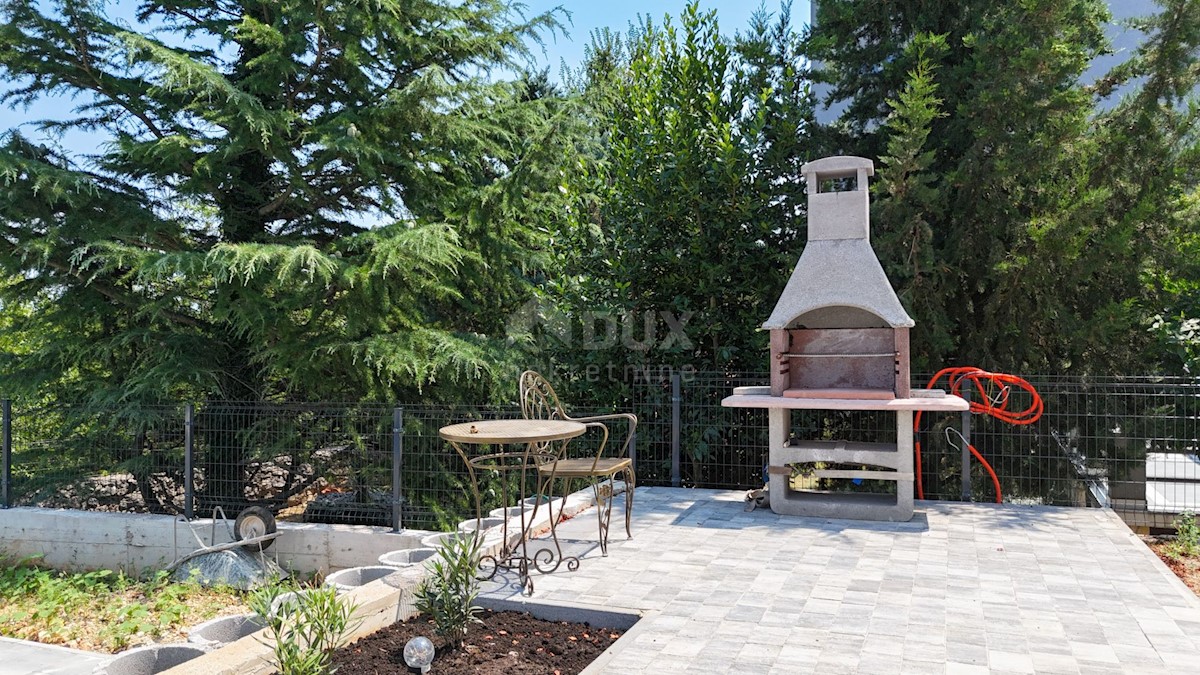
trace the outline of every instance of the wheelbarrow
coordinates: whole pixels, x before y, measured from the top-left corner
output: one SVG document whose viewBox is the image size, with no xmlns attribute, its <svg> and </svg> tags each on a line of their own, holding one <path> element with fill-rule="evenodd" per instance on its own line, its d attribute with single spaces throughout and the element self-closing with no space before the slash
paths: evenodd
<svg viewBox="0 0 1200 675">
<path fill-rule="evenodd" d="M 210 531 L 207 543 L 194 526 L 183 515 L 176 518 L 173 533 L 173 561 L 165 570 L 174 575 L 182 566 L 201 557 L 228 551 L 234 552 L 235 559 L 258 562 L 261 570 L 265 569 L 272 574 L 279 574 L 278 553 L 276 549 L 273 566 L 265 557 L 264 552 L 270 548 L 279 535 L 273 515 L 265 507 L 251 506 L 240 511 L 232 525 L 221 506 L 213 508 Z M 197 543 L 197 548 L 183 555 L 179 554 L 178 524 L 183 522 Z M 228 541 L 217 543 L 218 521 L 225 527 Z"/>
</svg>

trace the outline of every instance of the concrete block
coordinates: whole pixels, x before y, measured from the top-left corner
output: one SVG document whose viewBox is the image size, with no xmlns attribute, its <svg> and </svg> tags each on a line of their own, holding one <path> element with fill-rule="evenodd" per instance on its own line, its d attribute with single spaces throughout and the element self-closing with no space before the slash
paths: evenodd
<svg viewBox="0 0 1200 675">
<path fill-rule="evenodd" d="M 328 556 L 323 553 L 319 554 L 285 554 L 279 551 L 278 556 L 279 566 L 290 574 L 308 574 L 315 573 L 323 576 L 337 570 L 330 567 Z"/>
<path fill-rule="evenodd" d="M 166 569 L 176 558 L 175 550 L 168 546 L 129 548 L 125 564 L 123 568 L 127 573 L 138 575 L 148 572 Z M 180 547 L 177 555 L 183 555 L 195 549 L 189 547 Z"/>
<path fill-rule="evenodd" d="M 334 568 L 351 567 L 364 564 L 364 561 L 376 561 L 383 553 L 404 548 L 415 548 L 420 546 L 420 537 L 409 534 L 393 534 L 385 528 L 371 529 L 360 529 L 353 525 L 348 531 L 339 526 L 328 533 L 329 565 Z"/>
<path fill-rule="evenodd" d="M 125 514 L 29 508 L 0 509 L 0 549 L 15 557 L 42 555 L 45 564 L 61 568 L 88 569 L 119 569 L 132 573 L 163 568 L 178 556 L 196 550 L 200 546 L 193 532 L 206 544 L 213 543 L 214 529 L 210 519 L 198 519 L 190 523 L 178 522 L 173 516 L 148 514 Z M 302 573 L 325 572 L 371 563 L 386 551 L 419 546 L 421 538 L 431 533 L 421 530 L 405 530 L 397 534 L 381 527 L 304 524 L 279 522 L 280 535 L 269 555 L 277 554 L 283 568 Z M 230 540 L 225 524 L 218 521 L 215 531 L 216 544 Z"/>
<path fill-rule="evenodd" d="M 157 517 L 153 519 L 143 519 L 131 520 L 123 524 L 124 534 L 124 539 L 127 545 L 136 547 L 177 546 L 182 549 L 193 549 L 197 544 L 195 537 L 190 533 L 188 523 L 171 521 L 164 522 L 163 517 Z M 196 528 L 196 532 L 208 539 L 212 527 Z M 232 541 L 228 536 L 219 538 L 219 541 Z"/>
<path fill-rule="evenodd" d="M 836 441 L 792 440 L 790 445 L 773 450 L 770 454 L 772 464 L 781 463 L 835 462 L 853 464 L 864 464 L 897 469 L 901 467 L 901 459 L 896 451 L 897 447 L 895 443 L 871 443 Z"/>
<path fill-rule="evenodd" d="M 127 543 L 128 530 L 127 523 L 132 516 L 114 518 L 112 514 L 76 511 L 50 511 L 44 514 L 27 513 L 22 529 L 30 535 L 45 541 L 57 541 L 65 543 L 89 543 L 114 545 Z"/>
<path fill-rule="evenodd" d="M 280 523 L 279 530 L 282 534 L 277 538 L 275 546 L 278 547 L 280 557 L 295 557 L 318 556 L 325 559 L 324 565 L 328 567 L 328 559 L 330 555 L 330 547 L 329 542 L 331 531 L 330 526 L 318 525 L 310 525 L 284 524 Z"/>
</svg>

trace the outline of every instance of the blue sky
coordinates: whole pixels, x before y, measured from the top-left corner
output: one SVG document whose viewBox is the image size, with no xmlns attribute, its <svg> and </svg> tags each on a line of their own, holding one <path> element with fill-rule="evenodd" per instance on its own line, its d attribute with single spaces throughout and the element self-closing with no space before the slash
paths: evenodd
<svg viewBox="0 0 1200 675">
<path fill-rule="evenodd" d="M 552 75 L 557 76 L 562 59 L 570 66 L 577 66 L 580 62 L 591 32 L 605 26 L 623 34 L 631 23 L 637 23 L 639 15 L 648 16 L 660 25 L 665 14 L 677 19 L 688 0 L 600 0 L 524 0 L 531 15 L 560 6 L 572 15 L 566 23 L 570 36 L 565 38 L 560 35 L 557 40 L 548 38 L 545 45 L 546 55 L 543 65 L 550 66 Z M 721 32 L 731 35 L 746 28 L 753 13 L 762 6 L 773 15 L 779 12 L 780 0 L 768 0 L 764 3 L 759 0 L 702 0 L 699 4 L 703 11 L 716 9 Z M 793 0 L 792 7 L 793 24 L 798 28 L 807 24 L 810 11 L 808 0 Z"/>
</svg>

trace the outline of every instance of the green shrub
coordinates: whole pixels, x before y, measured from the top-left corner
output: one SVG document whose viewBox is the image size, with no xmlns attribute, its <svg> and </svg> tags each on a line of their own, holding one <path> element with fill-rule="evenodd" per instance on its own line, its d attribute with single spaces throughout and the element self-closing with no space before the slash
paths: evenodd
<svg viewBox="0 0 1200 675">
<path fill-rule="evenodd" d="M 422 580 L 415 593 L 415 605 L 418 611 L 431 617 L 434 621 L 436 633 L 452 646 L 461 646 L 472 623 L 481 623 L 477 615 L 482 609 L 474 604 L 480 592 L 480 583 L 476 576 L 480 555 L 479 537 L 455 537 L 449 539 L 441 548 L 437 557 L 430 560 L 426 566 L 430 573 Z"/>
<path fill-rule="evenodd" d="M 346 637 L 353 628 L 352 619 L 356 606 L 339 598 L 334 587 L 322 587 L 303 590 L 293 584 L 281 584 L 275 583 L 258 590 L 251 597 L 249 603 L 252 610 L 265 620 L 275 663 L 281 675 L 324 675 L 333 672 L 332 653 L 344 644 Z M 272 608 L 275 601 L 282 593 L 296 591 L 294 599 L 278 607 Z"/>
</svg>

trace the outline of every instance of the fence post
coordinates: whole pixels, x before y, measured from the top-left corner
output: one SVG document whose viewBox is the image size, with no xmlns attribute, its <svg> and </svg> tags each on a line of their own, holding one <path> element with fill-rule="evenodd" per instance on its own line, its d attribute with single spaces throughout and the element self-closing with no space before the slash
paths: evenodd
<svg viewBox="0 0 1200 675">
<path fill-rule="evenodd" d="M 184 475 L 184 518 L 190 522 L 194 517 L 194 405 L 189 403 L 185 405 L 185 460 Z"/>
<path fill-rule="evenodd" d="M 403 411 L 401 407 L 395 407 L 393 411 L 392 450 L 392 532 L 400 532 L 402 525 L 402 508 L 403 494 L 401 482 L 403 458 Z"/>
<path fill-rule="evenodd" d="M 673 487 L 681 487 L 680 457 L 681 421 L 681 375 L 677 372 L 672 372 L 672 394 L 671 398 L 672 406 L 671 458 L 671 483 Z"/>
<path fill-rule="evenodd" d="M 2 416 L 2 454 L 0 472 L 0 508 L 9 509 L 11 505 L 11 479 L 12 447 L 11 426 L 12 408 L 10 399 L 4 399 L 0 404 L 0 416 Z"/>
<path fill-rule="evenodd" d="M 961 499 L 967 502 L 972 501 L 972 490 L 970 472 L 971 455 L 968 447 L 971 443 L 971 413 L 969 409 L 961 413 L 961 429 L 962 437 L 961 460 Z M 964 387 L 961 391 L 962 398 L 970 405 L 970 387 Z"/>
</svg>

